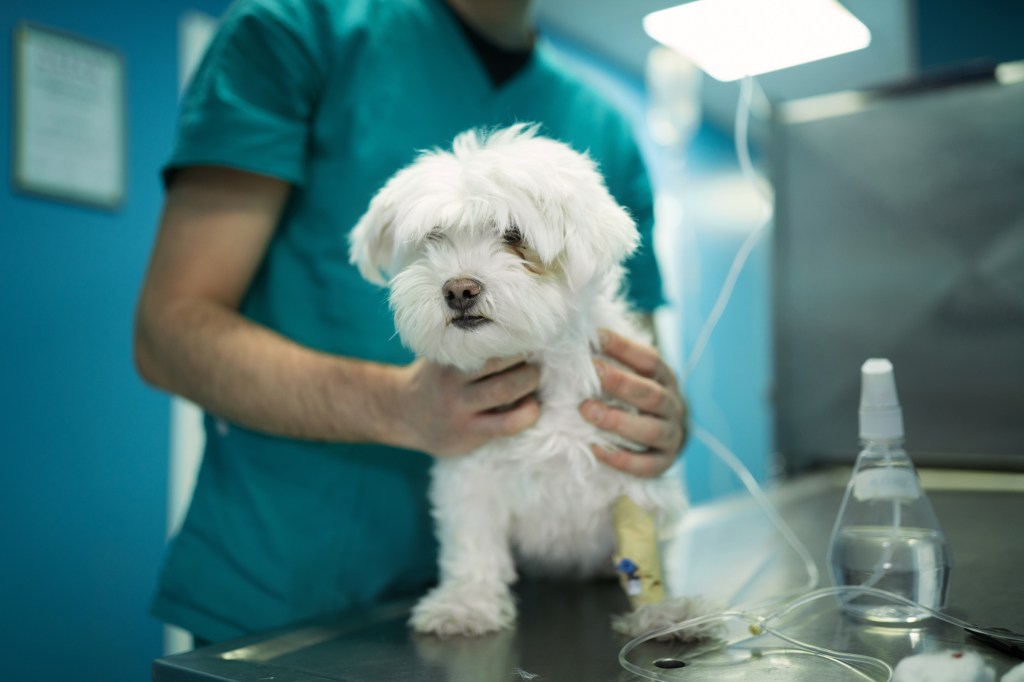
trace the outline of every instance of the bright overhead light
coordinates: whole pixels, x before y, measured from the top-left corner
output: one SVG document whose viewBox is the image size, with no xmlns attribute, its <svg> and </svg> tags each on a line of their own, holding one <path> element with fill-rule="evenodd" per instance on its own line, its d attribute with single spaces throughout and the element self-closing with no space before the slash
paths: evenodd
<svg viewBox="0 0 1024 682">
<path fill-rule="evenodd" d="M 643 21 L 644 29 L 653 39 L 685 55 L 711 76 L 721 81 L 728 81 L 769 72 L 861 49 L 869 45 L 871 36 L 867 27 L 835 0 L 695 0 L 689 3 L 648 14 Z"/>
</svg>

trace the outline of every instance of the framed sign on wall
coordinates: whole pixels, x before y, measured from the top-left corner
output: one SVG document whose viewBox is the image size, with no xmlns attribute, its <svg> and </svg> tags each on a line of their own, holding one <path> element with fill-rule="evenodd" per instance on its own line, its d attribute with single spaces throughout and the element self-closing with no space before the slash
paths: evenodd
<svg viewBox="0 0 1024 682">
<path fill-rule="evenodd" d="M 16 29 L 14 56 L 14 126 L 13 181 L 17 191 L 114 210 L 120 207 L 125 198 L 127 145 L 126 137 L 125 68 L 122 56 L 115 50 L 59 31 L 24 22 Z"/>
</svg>

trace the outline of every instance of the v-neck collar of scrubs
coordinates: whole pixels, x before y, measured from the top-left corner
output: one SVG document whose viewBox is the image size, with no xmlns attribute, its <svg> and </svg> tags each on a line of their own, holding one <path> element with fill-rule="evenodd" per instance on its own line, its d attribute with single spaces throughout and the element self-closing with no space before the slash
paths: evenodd
<svg viewBox="0 0 1024 682">
<path fill-rule="evenodd" d="M 529 59 L 519 71 L 504 83 L 496 85 L 492 82 L 483 63 L 456 19 L 452 14 L 455 10 L 447 6 L 444 0 L 430 0 L 432 8 L 448 37 L 457 47 L 456 59 L 471 63 L 470 67 L 464 71 L 472 81 L 469 85 L 476 91 L 481 93 L 483 101 L 487 104 L 498 103 L 512 96 L 522 88 L 527 86 L 539 69 L 538 62 L 541 57 L 536 40 Z"/>
</svg>

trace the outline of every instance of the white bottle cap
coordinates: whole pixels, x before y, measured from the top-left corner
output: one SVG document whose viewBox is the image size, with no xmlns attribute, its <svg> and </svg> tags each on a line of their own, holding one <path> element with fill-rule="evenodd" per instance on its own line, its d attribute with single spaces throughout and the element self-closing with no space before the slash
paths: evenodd
<svg viewBox="0 0 1024 682">
<path fill-rule="evenodd" d="M 860 408 L 859 412 L 860 438 L 866 440 L 903 438 L 904 433 L 902 413 L 897 396 L 892 363 L 886 359 L 873 358 L 866 361 L 862 367 L 862 384 Z"/>
</svg>

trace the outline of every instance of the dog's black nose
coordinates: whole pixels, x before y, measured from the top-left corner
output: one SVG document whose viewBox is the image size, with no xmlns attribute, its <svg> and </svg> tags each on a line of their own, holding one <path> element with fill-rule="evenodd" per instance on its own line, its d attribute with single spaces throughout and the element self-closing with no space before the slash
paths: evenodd
<svg viewBox="0 0 1024 682">
<path fill-rule="evenodd" d="M 470 278 L 454 278 L 449 280 L 441 287 L 446 303 L 451 309 L 462 312 L 468 311 L 475 305 L 477 296 L 482 292 L 483 286 L 480 281 Z"/>
</svg>

